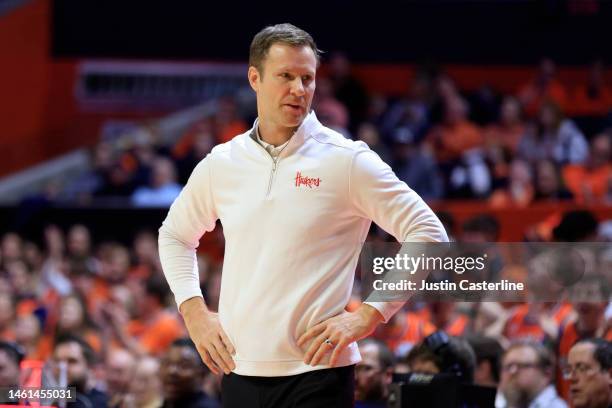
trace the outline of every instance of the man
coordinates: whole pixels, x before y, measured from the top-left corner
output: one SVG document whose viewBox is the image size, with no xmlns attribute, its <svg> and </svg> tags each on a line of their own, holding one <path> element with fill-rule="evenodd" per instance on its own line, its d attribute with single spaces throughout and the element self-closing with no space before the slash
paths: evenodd
<svg viewBox="0 0 612 408">
<path fill-rule="evenodd" d="M 118 348 L 109 351 L 106 360 L 106 376 L 107 390 L 110 397 L 109 406 L 114 407 L 119 407 L 124 400 L 129 390 L 130 383 L 133 381 L 136 361 L 132 353 L 124 349 Z"/>
<path fill-rule="evenodd" d="M 159 373 L 160 371 L 160 363 L 156 358 L 145 356 L 136 363 L 135 371 L 133 381 L 131 382 L 130 389 L 127 400 L 127 406 L 135 406 L 141 408 L 157 408 L 162 405 L 163 401 L 161 391 L 162 385 Z"/>
<path fill-rule="evenodd" d="M 20 380 L 20 366 L 21 362 L 24 357 L 24 352 L 21 347 L 14 343 L 5 341 L 0 341 L 0 387 L 5 388 L 17 388 Z"/>
<path fill-rule="evenodd" d="M 570 389 L 571 401 L 574 408 L 607 408 L 612 406 L 612 342 L 593 338 L 580 341 L 571 348 L 568 358 L 568 363 L 564 370 L 564 376 L 570 380 Z"/>
<path fill-rule="evenodd" d="M 96 389 L 91 385 L 91 381 L 89 374 L 92 371 L 95 360 L 95 355 L 93 350 L 89 344 L 79 337 L 70 335 L 60 337 L 56 342 L 53 353 L 53 360 L 56 378 L 60 378 L 60 363 L 66 366 L 67 383 L 68 387 L 76 387 L 76 401 L 67 403 L 67 408 L 79 408 L 83 407 L 106 408 L 108 405 L 108 399 L 107 395 Z"/>
<path fill-rule="evenodd" d="M 447 236 L 440 222 L 422 199 L 395 176 L 390 168 L 362 142 L 353 142 L 320 124 L 314 112 L 310 112 L 319 52 L 310 34 L 288 23 L 264 28 L 255 36 L 251 45 L 248 78 L 257 98 L 258 117 L 252 129 L 215 148 L 196 167 L 187 184 L 171 208 L 159 232 L 159 246 L 163 269 L 190 334 L 207 366 L 215 373 L 225 372 L 222 394 L 224 407 L 291 405 L 314 407 L 350 407 L 353 401 L 354 366 L 360 359 L 356 341 L 370 334 L 381 321 L 387 321 L 402 303 L 365 302 L 353 313 L 344 310 L 349 300 L 359 253 L 372 220 L 401 241 L 447 241 Z M 218 315 L 207 310 L 200 291 L 194 251 L 203 233 L 213 230 L 218 219 L 223 225 L 226 244 Z"/>
<path fill-rule="evenodd" d="M 391 383 L 394 363 L 394 356 L 387 346 L 379 340 L 369 338 L 359 341 L 359 351 L 362 357 L 362 361 L 356 365 L 356 380 L 355 399 L 357 408 L 366 408 L 387 407 L 386 401 L 388 390 L 388 385 Z"/>
<path fill-rule="evenodd" d="M 173 342 L 161 363 L 161 376 L 165 398 L 162 408 L 216 408 L 219 406 L 217 402 L 206 395 L 203 391 L 203 382 L 206 370 L 200 359 L 197 349 L 191 340 L 187 338 L 183 338 Z"/>
<path fill-rule="evenodd" d="M 474 383 L 477 385 L 497 388 L 500 378 L 500 372 L 501 358 L 503 353 L 503 349 L 499 342 L 494 338 L 481 335 L 471 335 L 466 339 L 474 351 L 476 359 L 476 367 L 474 373 Z"/>
<path fill-rule="evenodd" d="M 496 400 L 496 407 L 504 407 L 511 408 L 516 407 L 539 408 L 566 408 L 567 404 L 558 396 L 552 383 L 554 372 L 554 357 L 550 350 L 538 343 L 527 341 L 522 341 L 513 344 L 507 349 L 502 359 L 502 371 L 500 385 L 500 389 L 505 401 Z"/>
</svg>

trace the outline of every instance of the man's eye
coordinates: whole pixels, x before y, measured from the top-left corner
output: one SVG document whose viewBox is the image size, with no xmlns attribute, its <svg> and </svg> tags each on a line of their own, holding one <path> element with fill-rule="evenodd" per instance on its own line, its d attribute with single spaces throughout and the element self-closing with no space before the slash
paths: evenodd
<svg viewBox="0 0 612 408">
<path fill-rule="evenodd" d="M 288 73 L 282 73 L 281 76 L 282 77 L 286 79 L 291 79 L 291 75 Z"/>
<path fill-rule="evenodd" d="M 309 76 L 307 75 L 302 77 L 302 81 L 306 83 L 310 82 L 312 78 Z"/>
</svg>

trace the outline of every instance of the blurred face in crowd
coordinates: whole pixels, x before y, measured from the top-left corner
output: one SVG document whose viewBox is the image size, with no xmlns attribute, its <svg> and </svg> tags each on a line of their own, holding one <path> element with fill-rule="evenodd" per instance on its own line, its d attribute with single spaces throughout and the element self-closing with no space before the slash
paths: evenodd
<svg viewBox="0 0 612 408">
<path fill-rule="evenodd" d="M 204 367 L 199 355 L 190 347 L 186 346 L 172 346 L 161 363 L 161 375 L 165 397 L 169 399 L 178 399 L 180 396 L 197 391 L 200 389 L 202 383 L 204 371 Z"/>
<path fill-rule="evenodd" d="M 26 344 L 35 341 L 40 337 L 41 331 L 41 326 L 40 322 L 38 318 L 32 314 L 19 316 L 16 322 L 15 329 L 15 336 L 18 343 Z"/>
<path fill-rule="evenodd" d="M 608 370 L 602 370 L 601 366 L 594 358 L 595 345 L 584 342 L 574 345 L 570 351 L 568 357 L 568 365 L 567 370 L 569 373 L 571 402 L 575 408 L 595 408 L 602 407 L 607 408 L 611 401 L 610 396 L 610 392 L 612 385 L 612 373 Z"/>
<path fill-rule="evenodd" d="M 19 375 L 20 371 L 17 363 L 8 353 L 1 349 L 0 350 L 0 387 L 9 387 L 17 385 L 19 382 Z"/>
<path fill-rule="evenodd" d="M 137 405 L 143 405 L 159 396 L 162 384 L 159 375 L 160 365 L 156 359 L 149 357 L 145 357 L 136 364 L 133 379 L 130 386 L 130 392 L 133 396 Z"/>
<path fill-rule="evenodd" d="M 132 354 L 123 349 L 118 349 L 110 352 L 106 362 L 107 378 L 107 382 L 108 388 L 111 394 L 118 393 L 123 393 L 127 392 L 131 381 L 133 381 L 135 365 L 135 360 Z"/>
<path fill-rule="evenodd" d="M 152 183 L 154 187 L 158 188 L 171 183 L 175 182 L 176 178 L 175 172 L 174 165 L 170 160 L 163 158 L 159 158 L 154 161 L 153 166 Z"/>
<path fill-rule="evenodd" d="M 68 250 L 71 255 L 79 257 L 84 257 L 89 255 L 90 250 L 91 240 L 89 230 L 85 226 L 81 225 L 74 225 L 70 230 L 68 234 Z"/>
<path fill-rule="evenodd" d="M 520 120 L 520 103 L 516 98 L 512 97 L 505 98 L 501 107 L 501 122 L 506 125 L 512 125 Z"/>
<path fill-rule="evenodd" d="M 502 371 L 500 385 L 502 391 L 510 406 L 526 406 L 550 383 L 552 376 L 551 370 L 545 370 L 539 365 L 537 353 L 532 347 L 524 346 L 520 346 L 509 349 L 503 358 L 502 363 Z"/>
<path fill-rule="evenodd" d="M 378 346 L 372 343 L 367 343 L 359 346 L 359 350 L 362 357 L 362 361 L 356 365 L 355 374 L 356 379 L 355 386 L 355 399 L 359 401 L 369 401 L 380 400 L 384 398 L 386 394 L 386 385 L 390 382 L 391 376 L 390 370 L 384 370 L 380 365 Z"/>
<path fill-rule="evenodd" d="M 60 308 L 58 326 L 62 331 L 66 331 L 79 328 L 83 324 L 84 318 L 84 312 L 83 306 L 79 300 L 79 299 L 73 296 L 68 296 L 63 299 L 60 304 Z"/>
<path fill-rule="evenodd" d="M 447 99 L 445 105 L 445 122 L 449 125 L 453 125 L 458 123 L 466 119 L 467 115 L 467 104 L 462 98 L 457 96 L 454 96 Z"/>
<path fill-rule="evenodd" d="M 55 348 L 53 356 L 55 365 L 55 377 L 60 378 L 60 364 L 62 363 L 66 364 L 68 385 L 73 386 L 80 390 L 84 390 L 87 384 L 88 374 L 88 365 L 80 345 L 74 341 L 60 344 Z"/>
<path fill-rule="evenodd" d="M 521 160 L 516 159 L 511 163 L 510 176 L 511 183 L 515 183 L 524 185 L 531 183 L 531 174 L 529 166 L 527 163 Z"/>
<path fill-rule="evenodd" d="M 300 46 L 296 47 L 280 43 L 275 43 L 269 49 L 267 55 L 262 64 L 262 73 L 254 66 L 249 66 L 248 77 L 249 81 L 257 96 L 257 104 L 260 123 L 260 130 L 264 139 L 266 131 L 279 133 L 285 136 L 290 136 L 295 128 L 300 125 L 310 110 L 312 100 L 315 90 L 315 78 L 317 66 L 317 61 L 314 51 L 308 46 Z"/>
<path fill-rule="evenodd" d="M 14 308 L 11 297 L 4 295 L 0 295 L 0 328 L 4 328 L 10 324 L 13 320 L 14 316 Z"/>
<path fill-rule="evenodd" d="M 599 134 L 592 140 L 591 149 L 591 161 L 593 166 L 596 167 L 605 165 L 610 162 L 611 154 L 611 146 L 610 137 L 606 134 Z"/>
<path fill-rule="evenodd" d="M 559 186 L 559 181 L 556 170 L 553 163 L 548 160 L 544 160 L 537 163 L 537 185 L 539 193 L 543 195 L 552 195 L 558 190 Z"/>
<path fill-rule="evenodd" d="M 9 261 L 17 260 L 21 257 L 22 253 L 22 245 L 21 240 L 17 234 L 9 233 L 4 236 L 0 247 L 1 257 L 4 263 Z"/>
<path fill-rule="evenodd" d="M 146 232 L 138 235 L 134 242 L 134 250 L 139 262 L 156 262 L 158 258 L 157 241 L 154 235 L 150 233 Z"/>
</svg>

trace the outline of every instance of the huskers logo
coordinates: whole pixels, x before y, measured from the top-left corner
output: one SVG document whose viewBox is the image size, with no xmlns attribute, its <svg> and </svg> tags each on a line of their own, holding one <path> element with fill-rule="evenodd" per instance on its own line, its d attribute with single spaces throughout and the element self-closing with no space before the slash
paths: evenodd
<svg viewBox="0 0 612 408">
<path fill-rule="evenodd" d="M 319 187 L 321 180 L 320 178 L 313 178 L 305 176 L 302 176 L 301 172 L 298 171 L 295 178 L 295 187 L 299 187 L 303 185 L 309 187 L 307 188 Z"/>
</svg>

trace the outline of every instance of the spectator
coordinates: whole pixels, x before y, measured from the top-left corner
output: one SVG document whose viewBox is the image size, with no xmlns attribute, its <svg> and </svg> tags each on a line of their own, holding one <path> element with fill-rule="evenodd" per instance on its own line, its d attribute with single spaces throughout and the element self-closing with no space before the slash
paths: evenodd
<svg viewBox="0 0 612 408">
<path fill-rule="evenodd" d="M 89 230 L 86 226 L 79 224 L 75 224 L 69 230 L 67 236 L 67 256 L 72 265 L 85 270 L 89 273 L 96 274 L 99 272 L 100 266 L 99 261 L 92 255 L 91 244 L 91 234 Z"/>
<path fill-rule="evenodd" d="M 462 226 L 461 242 L 468 243 L 486 243 L 497 242 L 499 238 L 500 226 L 497 218 L 487 214 L 481 214 L 472 217 L 465 221 Z"/>
<path fill-rule="evenodd" d="M 539 202 L 553 202 L 561 200 L 569 200 L 573 198 L 573 196 L 571 192 L 567 190 L 563 184 L 558 167 L 550 160 L 541 160 L 536 163 L 535 171 L 536 175 L 535 180 L 535 194 L 534 201 Z"/>
<path fill-rule="evenodd" d="M 75 293 L 65 296 L 60 299 L 57 317 L 57 323 L 55 329 L 55 337 L 61 337 L 70 334 L 77 335 L 83 339 L 98 353 L 102 351 L 102 339 L 99 331 L 89 316 L 84 297 L 78 293 Z"/>
<path fill-rule="evenodd" d="M 164 352 L 173 341 L 184 335 L 185 330 L 182 323 L 175 314 L 165 310 L 165 304 L 169 291 L 165 280 L 157 276 L 153 276 L 144 283 L 139 285 L 140 293 L 136 293 L 137 315 L 131 320 L 125 311 L 116 303 L 106 305 L 106 314 L 110 321 L 117 340 L 135 355 L 140 356 L 146 354 L 159 355 Z"/>
<path fill-rule="evenodd" d="M 15 233 L 10 232 L 3 235 L 0 245 L 0 259 L 4 265 L 5 264 L 12 261 L 16 261 L 21 259 L 23 255 L 23 243 L 21 238 Z"/>
<path fill-rule="evenodd" d="M 474 372 L 476 365 L 476 358 L 474 352 L 469 344 L 464 339 L 456 337 L 450 337 L 442 331 L 438 331 L 429 336 L 420 344 L 411 349 L 405 360 L 408 365 L 411 372 L 427 374 L 436 374 L 441 373 L 456 374 L 464 383 L 472 383 L 474 378 Z"/>
<path fill-rule="evenodd" d="M 542 58 L 537 72 L 534 78 L 520 88 L 518 93 L 518 97 L 529 115 L 534 115 L 540 108 L 544 101 L 550 100 L 562 108 L 566 107 L 568 98 L 566 89 L 556 78 L 556 67 L 554 62 L 549 58 Z"/>
<path fill-rule="evenodd" d="M 390 138 L 397 129 L 406 129 L 414 135 L 415 143 L 420 143 L 425 135 L 425 132 L 429 124 L 430 109 L 434 93 L 432 76 L 422 70 L 416 74 L 411 84 L 409 94 L 404 98 L 392 105 L 385 114 L 382 121 L 381 129 L 386 138 Z"/>
<path fill-rule="evenodd" d="M 552 159 L 557 165 L 574 164 L 578 164 L 582 163 L 586 160 L 588 152 L 588 145 L 584 136 L 572 120 L 564 118 L 563 114 L 559 106 L 551 102 L 545 102 L 540 109 L 537 126 L 535 130 L 525 134 L 519 143 L 518 150 L 518 156 L 531 163 L 544 159 Z"/>
<path fill-rule="evenodd" d="M 76 388 L 76 401 L 67 403 L 66 408 L 79 408 L 83 407 L 106 408 L 108 405 L 108 396 L 91 385 L 92 381 L 90 374 L 95 364 L 96 356 L 89 344 L 79 337 L 68 335 L 57 340 L 53 352 L 53 360 L 54 372 L 56 379 L 61 377 L 60 372 L 62 365 L 66 368 L 67 386 Z"/>
<path fill-rule="evenodd" d="M 491 156 L 497 158 L 501 161 L 507 161 L 507 158 L 512 157 L 516 154 L 519 142 L 526 131 L 526 124 L 523 118 L 522 109 L 520 103 L 515 97 L 509 96 L 504 98 L 501 107 L 498 122 L 487 127 L 484 132 L 486 143 L 490 150 L 495 150 Z"/>
<path fill-rule="evenodd" d="M 320 121 L 326 126 L 331 128 L 344 135 L 345 137 L 350 138 L 350 134 L 348 130 L 349 120 L 348 112 L 345 106 L 334 97 L 333 83 L 327 78 L 321 78 L 317 80 L 317 85 L 313 102 L 315 110 Z"/>
<path fill-rule="evenodd" d="M 131 382 L 134 381 L 136 361 L 133 355 L 128 350 L 118 348 L 110 350 L 107 356 L 105 363 L 107 392 L 110 398 L 109 403 L 109 407 L 122 407 L 125 403 Z"/>
<path fill-rule="evenodd" d="M 576 88 L 574 95 L 572 112 L 574 115 L 593 116 L 604 116 L 609 113 L 612 103 L 612 93 L 605 83 L 605 71 L 603 62 L 600 59 L 592 63 L 589 68 L 587 80 Z"/>
<path fill-rule="evenodd" d="M 52 351 L 49 343 L 43 336 L 43 323 L 40 317 L 32 313 L 26 313 L 18 317 L 15 326 L 15 337 L 16 341 L 25 351 L 27 359 L 42 360 L 46 360 Z"/>
<path fill-rule="evenodd" d="M 353 132 L 357 125 L 365 119 L 366 112 L 368 105 L 368 95 L 364 87 L 358 79 L 352 74 L 350 62 L 346 55 L 340 52 L 336 52 L 330 55 L 329 66 L 329 79 L 332 81 L 335 98 L 340 102 L 348 109 L 350 124 L 349 130 Z"/>
<path fill-rule="evenodd" d="M 138 207 L 169 207 L 181 191 L 181 187 L 176 181 L 176 177 L 174 165 L 171 161 L 165 158 L 158 157 L 153 163 L 151 186 L 147 187 L 141 187 L 136 190 L 132 197 L 132 203 Z"/>
<path fill-rule="evenodd" d="M 14 296 L 10 293 L 0 293 L 0 340 L 9 341 L 14 341 L 15 339 L 15 301 Z"/>
<path fill-rule="evenodd" d="M 427 136 L 426 140 L 432 147 L 437 160 L 441 163 L 445 164 L 457 161 L 469 150 L 483 146 L 483 137 L 480 129 L 468 120 L 468 107 L 466 102 L 460 96 L 452 96 L 444 101 L 444 116 L 442 124 L 434 127 Z"/>
<path fill-rule="evenodd" d="M 134 264 L 129 273 L 130 277 L 135 277 L 146 280 L 148 278 L 154 273 L 162 271 L 157 246 L 157 237 L 150 231 L 144 230 L 137 233 L 133 241 L 133 264 Z"/>
<path fill-rule="evenodd" d="M 24 351 L 15 343 L 0 340 L 0 388 L 17 388 L 20 384 L 20 364 L 24 357 Z"/>
<path fill-rule="evenodd" d="M 570 350 L 576 342 L 593 337 L 599 337 L 608 340 L 612 340 L 612 327 L 608 326 L 605 319 L 605 312 L 610 294 L 610 290 L 604 280 L 596 277 L 582 278 L 579 284 L 573 286 L 572 297 L 574 299 L 573 306 L 577 314 L 577 319 L 562 326 L 559 331 L 560 335 L 557 344 L 557 355 L 560 360 L 560 369 L 566 364 Z M 558 369 L 557 378 L 557 387 L 560 394 L 565 400 L 569 401 L 570 382 L 562 374 Z"/>
<path fill-rule="evenodd" d="M 531 169 L 525 161 L 518 159 L 514 159 L 511 164 L 508 183 L 507 187 L 498 189 L 494 191 L 489 200 L 490 204 L 493 208 L 507 207 L 508 206 L 527 207 L 533 201 L 535 194 Z"/>
<path fill-rule="evenodd" d="M 217 131 L 219 143 L 223 143 L 228 141 L 236 135 L 244 133 L 248 130 L 248 126 L 238 115 L 238 107 L 236 101 L 231 96 L 223 96 L 218 101 L 216 114 L 214 118 L 216 131 Z"/>
<path fill-rule="evenodd" d="M 390 163 L 390 153 L 388 148 L 381 139 L 380 134 L 376 126 L 369 122 L 363 122 L 359 127 L 356 134 L 358 140 L 360 140 L 367 144 L 370 149 L 377 153 L 385 163 Z"/>
<path fill-rule="evenodd" d="M 163 408 L 215 408 L 219 407 L 218 402 L 212 399 L 203 392 L 202 385 L 207 370 L 202 362 L 199 354 L 191 339 L 184 338 L 175 340 L 165 354 L 161 364 L 161 377 L 163 385 L 164 397 Z"/>
<path fill-rule="evenodd" d="M 435 326 L 424 318 L 419 314 L 414 312 L 401 310 L 393 316 L 387 324 L 378 326 L 374 334 L 375 338 L 385 342 L 395 355 L 400 358 L 405 357 L 412 348 L 426 337 L 436 331 Z"/>
<path fill-rule="evenodd" d="M 608 341 L 596 338 L 590 338 L 578 342 L 569 350 L 568 363 L 564 368 L 564 377 L 570 381 L 571 401 L 574 408 L 608 408 L 612 403 L 612 344 Z"/>
<path fill-rule="evenodd" d="M 197 132 L 193 136 L 193 142 L 191 148 L 187 151 L 185 155 L 178 160 L 177 165 L 179 177 L 179 182 L 184 185 L 187 181 L 191 173 L 195 167 L 212 149 L 216 143 L 212 130 L 207 128 L 210 126 L 210 122 L 206 121 L 200 122 L 197 128 Z"/>
<path fill-rule="evenodd" d="M 152 357 L 147 356 L 142 358 L 136 363 L 133 380 L 130 385 L 130 391 L 126 400 L 126 405 L 138 408 L 157 408 L 161 406 L 163 402 L 162 393 L 162 385 L 159 373 L 161 368 L 158 360 Z"/>
<path fill-rule="evenodd" d="M 392 166 L 399 179 L 403 181 L 421 196 L 424 200 L 442 198 L 444 190 L 444 183 L 436 165 L 435 160 L 428 150 L 422 149 L 414 143 L 414 137 L 410 131 L 406 128 L 401 128 L 396 131 L 393 138 L 394 144 L 394 159 L 392 162 Z"/>
<path fill-rule="evenodd" d="M 568 164 L 563 169 L 563 175 L 569 189 L 573 194 L 577 202 L 582 204 L 597 203 L 601 203 L 609 192 L 609 188 L 612 177 L 612 172 L 611 155 L 612 151 L 611 140 L 612 136 L 611 132 L 603 132 L 594 137 L 591 141 L 590 152 L 588 159 L 584 164 Z"/>
<path fill-rule="evenodd" d="M 388 392 L 388 387 L 391 382 L 394 363 L 394 358 L 392 353 L 384 343 L 378 340 L 370 339 L 367 338 L 359 342 L 359 351 L 362 357 L 362 361 L 356 365 L 355 372 L 356 381 L 355 384 L 355 407 L 360 408 L 366 408 L 387 407 L 386 403 Z"/>
<path fill-rule="evenodd" d="M 479 335 L 473 335 L 466 338 L 475 353 L 476 359 L 476 367 L 474 373 L 474 384 L 479 385 L 497 388 L 500 378 L 501 364 L 501 358 L 503 353 L 503 349 L 499 342 L 492 338 Z"/>
<path fill-rule="evenodd" d="M 526 342 L 519 342 L 511 345 L 506 351 L 502 359 L 502 370 L 500 386 L 500 390 L 503 396 L 504 402 L 497 400 L 496 408 L 506 407 L 510 408 L 519 407 L 535 408 L 539 407 L 554 408 L 566 408 L 567 404 L 559 397 L 552 383 L 554 372 L 554 357 L 551 351 L 538 343 Z"/>
</svg>

